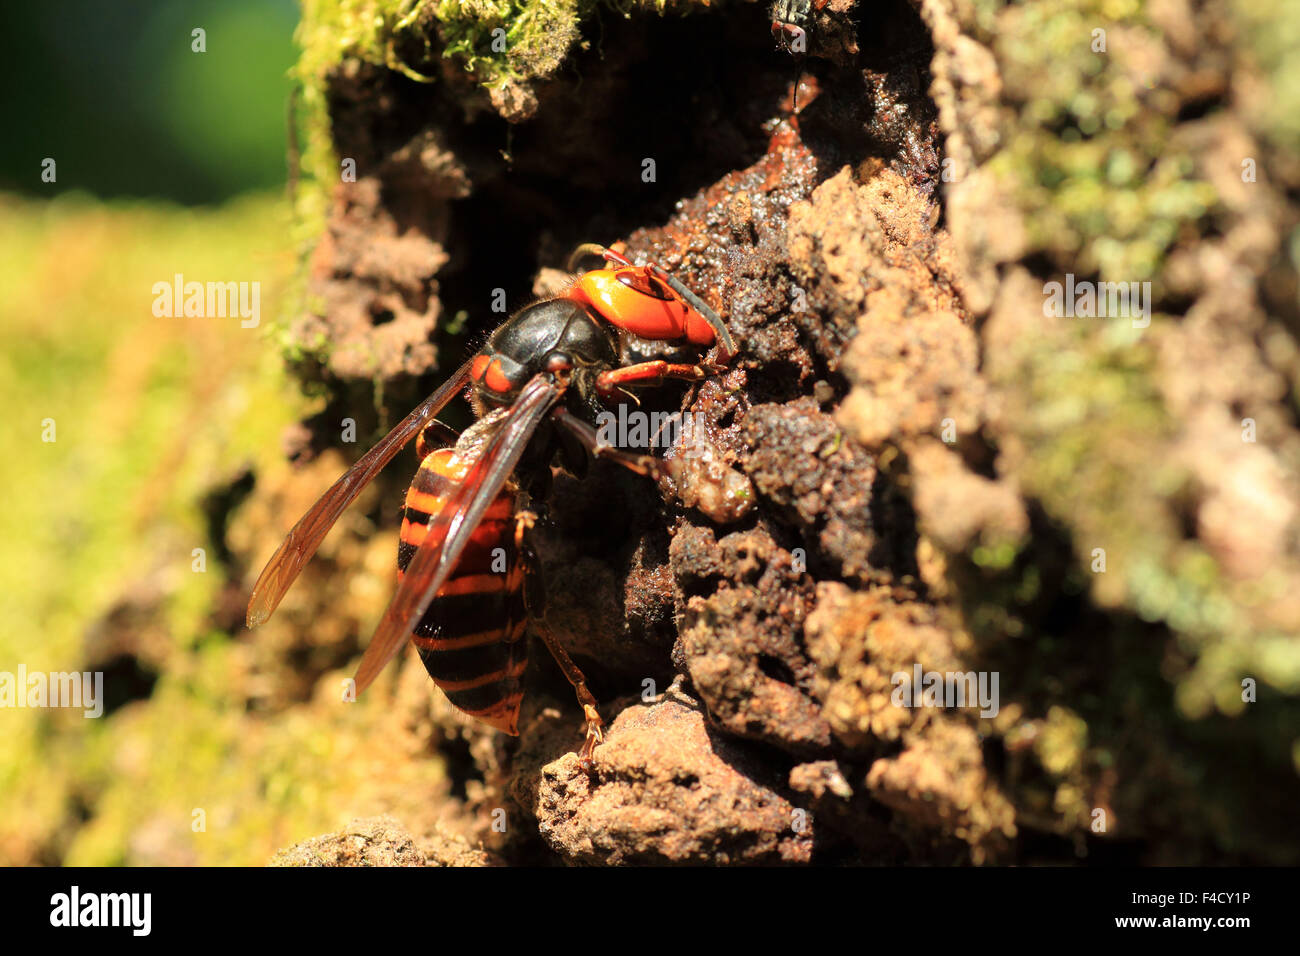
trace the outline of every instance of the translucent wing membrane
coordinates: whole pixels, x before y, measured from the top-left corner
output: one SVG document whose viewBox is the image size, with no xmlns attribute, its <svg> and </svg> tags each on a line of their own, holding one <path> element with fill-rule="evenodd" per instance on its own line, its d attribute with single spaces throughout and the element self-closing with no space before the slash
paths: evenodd
<svg viewBox="0 0 1300 956">
<path fill-rule="evenodd" d="M 437 593 L 450 576 L 485 513 L 505 485 L 539 424 L 562 395 L 562 389 L 543 375 L 535 376 L 524 388 L 463 479 L 430 522 L 424 540 L 410 562 L 400 584 L 363 657 L 355 678 L 357 693 L 365 689 L 400 650 L 413 629 L 427 611 Z"/>
<path fill-rule="evenodd" d="M 251 628 L 258 626 L 271 616 L 303 568 L 314 554 L 325 536 L 351 502 L 419 431 L 445 407 L 468 382 L 470 366 L 468 361 L 446 382 L 413 411 L 343 475 L 335 483 L 296 524 L 264 568 L 254 587 L 247 611 L 247 625 Z"/>
</svg>

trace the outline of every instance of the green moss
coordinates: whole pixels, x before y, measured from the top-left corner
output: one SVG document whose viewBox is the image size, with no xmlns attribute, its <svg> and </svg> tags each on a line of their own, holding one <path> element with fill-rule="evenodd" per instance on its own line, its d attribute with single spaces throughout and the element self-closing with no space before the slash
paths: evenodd
<svg viewBox="0 0 1300 956">
<path fill-rule="evenodd" d="M 1078 769 L 1087 745 L 1087 725 L 1078 715 L 1064 707 L 1056 706 L 1049 709 L 1045 723 L 1035 743 L 1035 750 L 1043 767 L 1054 776 L 1065 777 Z"/>
<path fill-rule="evenodd" d="M 1289 787 L 1300 675 L 1294 635 L 1271 632 L 1254 615 L 1280 596 L 1282 576 L 1265 574 L 1247 584 L 1229 579 L 1188 526 L 1198 487 L 1182 452 L 1186 424 L 1170 415 L 1161 387 L 1168 372 L 1157 364 L 1159 345 L 1178 319 L 1156 312 L 1148 330 L 1101 318 L 1018 323 L 1014 334 L 989 336 L 985 367 L 996 390 L 1006 467 L 1041 514 L 1023 552 L 1007 555 L 983 544 L 951 565 L 973 632 L 1009 674 L 1006 686 L 1024 686 L 1028 713 L 1047 716 L 1035 752 L 1047 778 L 1017 793 L 1022 805 L 1045 808 L 1044 787 L 1055 787 L 1052 809 L 1064 826 L 1085 826 L 1090 787 L 1106 794 L 1128 826 L 1157 820 L 1154 804 L 1195 825 L 1219 845 L 1287 858 L 1294 850 L 1277 844 L 1267 798 L 1233 788 L 1229 774 L 1209 772 L 1239 762 L 1253 773 Z M 1233 217 L 1198 170 L 1201 159 L 1179 125 L 1184 101 L 1169 79 L 1187 67 L 1140 0 L 1067 0 L 1013 5 L 977 0 L 971 15 L 979 37 L 995 50 L 1004 90 L 999 146 L 986 165 L 1025 223 L 1026 257 L 1040 274 L 1151 284 L 1157 304 L 1167 255 Z M 1294 152 L 1300 141 L 1300 73 L 1289 51 L 1300 28 L 1300 5 L 1293 0 L 1194 11 L 1200 67 L 1234 69 L 1253 60 L 1266 79 L 1260 96 L 1241 96 L 1228 105 L 1273 147 Z M 1258 679 L 1263 705 L 1241 700 L 1244 675 Z M 1104 784 L 1101 767 L 1114 765 L 1120 788 Z M 1094 685 L 1099 666 L 1105 669 L 1105 693 Z M 1093 48 L 1103 29 L 1107 50 Z"/>
<path fill-rule="evenodd" d="M 1185 226 L 1196 222 L 1214 207 L 1217 197 L 1211 185 L 1194 177 L 1194 156 L 1173 146 L 1170 139 L 1180 103 L 1172 93 L 1158 86 L 1156 70 L 1166 55 L 1160 35 L 1148 21 L 1138 0 L 1074 0 L 1065 3 L 1029 2 L 999 17 L 994 43 L 1006 88 L 1019 98 L 1017 117 L 1003 147 L 988 165 L 1024 212 L 1031 246 L 1082 274 L 1098 273 L 1105 281 L 1143 281 L 1156 278 L 1163 257 Z M 1097 31 L 1105 31 L 1105 52 L 1093 50 L 1102 41 Z"/>
<path fill-rule="evenodd" d="M 418 81 L 431 81 L 435 72 L 427 67 L 439 56 L 454 57 L 486 87 L 547 75 L 559 66 L 576 36 L 579 23 L 597 7 L 597 0 L 352 0 L 305 0 L 298 39 L 303 51 L 297 74 L 306 82 L 321 79 L 347 58 L 387 67 Z M 409 49 L 422 51 L 423 60 L 411 56 Z M 626 4 L 608 4 L 616 8 L 630 6 Z"/>
<path fill-rule="evenodd" d="M 600 9 L 625 17 L 637 9 L 685 14 L 696 8 L 715 6 L 708 0 L 302 0 L 302 18 L 295 37 L 302 52 L 293 74 L 300 86 L 301 126 L 305 143 L 302 166 L 319 184 L 336 181 L 338 165 L 331 146 L 326 96 L 327 77 L 350 61 L 384 67 L 419 82 L 435 82 L 440 72 L 438 59 L 452 59 L 482 87 L 491 90 L 552 75 L 579 41 L 581 24 Z M 321 212 L 323 205 L 319 192 L 305 195 L 303 214 Z"/>
<path fill-rule="evenodd" d="M 578 35 L 578 22 L 596 6 L 591 0 L 436 0 L 431 5 L 444 41 L 444 55 L 459 58 L 466 69 L 486 86 L 493 87 L 549 74 L 559 67 Z"/>
<path fill-rule="evenodd" d="M 1246 106 L 1254 112 L 1253 119 L 1273 144 L 1293 155 L 1300 152 L 1300 59 L 1295 55 L 1300 46 L 1300 0 L 1232 0 L 1231 15 L 1253 62 L 1263 73 L 1267 83 L 1267 95 L 1257 97 Z"/>
<path fill-rule="evenodd" d="M 1202 716 L 1218 701 L 1231 701 L 1237 674 L 1252 673 L 1280 688 L 1295 688 L 1294 670 L 1267 652 L 1281 635 L 1255 635 L 1243 596 L 1223 582 L 1214 561 L 1196 541 L 1184 539 L 1176 504 L 1191 480 L 1169 453 L 1180 429 L 1163 408 L 1151 345 L 1167 317 L 1156 314 L 1145 333 L 1103 320 L 1072 320 L 1069 331 L 1046 324 L 1015 344 L 1016 355 L 994 357 L 995 380 L 1013 398 L 1011 426 L 1026 450 L 1020 476 L 1026 490 L 1068 531 L 1097 603 L 1169 625 L 1196 663 L 1183 679 L 1178 698 L 1187 713 Z M 1152 281 L 1157 301 L 1165 255 L 1181 238 L 1201 232 L 1203 221 L 1221 212 L 1213 186 L 1196 176 L 1197 158 L 1176 134 L 1181 99 L 1163 83 L 1170 51 L 1138 0 L 1070 0 L 1064 3 L 1035 2 L 1009 8 L 981 2 L 976 20 L 988 26 L 1010 102 L 1001 149 L 987 163 L 1023 215 L 1030 254 L 1042 257 L 1060 272 L 1124 282 Z M 1282 103 L 1300 95 L 1275 38 L 1266 36 L 1259 17 L 1242 9 L 1237 14 L 1260 48 L 1257 57 L 1279 86 Z M 1106 550 L 1107 571 L 1091 570 L 1096 547 Z M 1291 120 L 1278 116 L 1272 129 L 1285 141 Z M 981 553 L 975 563 L 990 569 L 1001 562 Z"/>
<path fill-rule="evenodd" d="M 337 179 L 337 163 L 331 146 L 326 98 L 328 76 L 350 60 L 387 68 L 419 82 L 431 82 L 437 77 L 436 60 L 441 56 L 455 58 L 481 85 L 491 88 L 550 74 L 559 66 L 576 38 L 581 18 L 594 9 L 595 0 L 303 0 L 302 18 L 295 37 L 302 53 L 293 74 L 300 84 L 305 136 L 304 167 L 319 183 Z"/>
<path fill-rule="evenodd" d="M 1299 689 L 1293 652 L 1269 653 L 1284 636 L 1257 632 L 1237 591 L 1224 582 L 1216 562 L 1197 541 L 1184 538 L 1176 507 L 1191 478 L 1173 456 L 1155 451 L 1171 447 L 1176 431 L 1154 389 L 1154 352 L 1143 343 L 1109 344 L 1103 331 L 1082 324 L 1062 336 L 1049 333 L 1025 339 L 1013 370 L 1000 379 L 1005 388 L 1015 383 L 1014 428 L 1030 450 L 1020 473 L 1026 492 L 1041 502 L 1048 514 L 1069 530 L 1078 566 L 1085 571 L 1095 603 L 1103 607 L 1130 610 L 1145 621 L 1166 623 L 1179 637 L 1194 666 L 1180 679 L 1177 701 L 1188 716 L 1203 716 L 1220 704 L 1229 714 L 1241 711 L 1238 677 L 1250 674 L 1291 693 Z M 1098 549 L 1104 550 L 1105 571 L 1100 569 Z"/>
<path fill-rule="evenodd" d="M 1018 553 L 1016 545 L 1012 542 L 1000 542 L 992 546 L 981 544 L 977 545 L 972 551 L 972 559 L 977 566 L 985 569 L 998 571 L 1007 569 L 1013 564 Z"/>
</svg>

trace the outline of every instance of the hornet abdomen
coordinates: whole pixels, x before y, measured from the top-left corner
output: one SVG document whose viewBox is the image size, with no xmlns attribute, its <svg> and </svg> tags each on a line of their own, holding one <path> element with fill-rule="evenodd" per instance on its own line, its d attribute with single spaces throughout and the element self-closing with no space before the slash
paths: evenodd
<svg viewBox="0 0 1300 956">
<path fill-rule="evenodd" d="M 410 636 L 429 675 L 456 708 L 508 734 L 516 735 L 522 693 L 521 680 L 527 661 L 525 586 L 525 563 L 516 540 L 515 494 L 509 485 L 492 502 L 453 571 Z M 399 580 L 418 548 L 424 542 L 431 519 L 440 512 L 473 463 L 456 457 L 452 447 L 431 451 L 423 459 L 406 495 L 398 552 Z"/>
</svg>

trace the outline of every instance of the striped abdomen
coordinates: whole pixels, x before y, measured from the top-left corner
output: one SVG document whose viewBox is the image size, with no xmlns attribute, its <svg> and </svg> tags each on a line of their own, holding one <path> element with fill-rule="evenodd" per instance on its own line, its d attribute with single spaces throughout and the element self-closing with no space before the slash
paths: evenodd
<svg viewBox="0 0 1300 956">
<path fill-rule="evenodd" d="M 412 633 L 412 640 L 431 678 L 454 706 L 504 732 L 516 735 L 527 651 L 523 561 L 516 543 L 514 495 L 508 485 L 490 506 L 453 571 Z M 453 462 L 453 448 L 442 448 L 426 455 L 407 493 L 398 552 L 399 577 L 404 573 L 417 548 L 423 543 L 431 516 L 437 514 L 470 467 L 464 462 Z"/>
</svg>

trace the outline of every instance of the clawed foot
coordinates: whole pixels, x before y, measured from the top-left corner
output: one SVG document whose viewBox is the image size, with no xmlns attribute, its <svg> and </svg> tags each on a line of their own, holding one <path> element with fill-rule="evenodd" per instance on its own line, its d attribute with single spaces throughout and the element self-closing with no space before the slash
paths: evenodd
<svg viewBox="0 0 1300 956">
<path fill-rule="evenodd" d="M 578 754 L 579 765 L 583 771 L 590 774 L 594 771 L 593 752 L 596 746 L 604 741 L 603 722 L 595 708 L 589 705 L 584 705 L 584 713 L 587 723 L 587 735 L 583 745 Z"/>
</svg>

